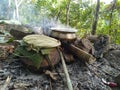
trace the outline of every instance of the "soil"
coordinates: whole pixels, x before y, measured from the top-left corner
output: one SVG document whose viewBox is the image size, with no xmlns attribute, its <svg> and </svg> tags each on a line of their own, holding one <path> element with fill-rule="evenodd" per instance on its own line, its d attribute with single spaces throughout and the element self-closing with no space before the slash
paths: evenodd
<svg viewBox="0 0 120 90">
<path fill-rule="evenodd" d="M 116 82 L 115 79 L 116 76 L 120 74 L 120 46 L 114 45 L 112 45 L 112 48 L 107 52 L 106 52 L 102 58 L 98 58 L 92 65 L 86 64 L 82 62 L 78 59 L 76 57 L 76 60 L 74 62 L 67 64 L 67 68 L 71 79 L 74 90 L 120 90 L 119 85 L 117 87 L 113 87 L 113 88 L 109 86 L 104 84 L 102 81 L 102 79 L 104 79 L 109 82 Z M 56 73 L 55 77 L 56 75 L 57 80 L 53 80 L 43 72 L 44 73 L 36 73 L 28 69 L 26 65 L 22 63 L 20 59 L 18 58 L 19 59 L 8 58 L 7 60 L 1 61 L 0 62 L 0 88 L 2 88 L 5 83 L 5 82 L 9 75 L 9 77 L 11 77 L 10 83 L 8 85 L 6 90 L 67 90 L 67 86 L 65 80 L 66 80 L 64 75 L 63 68 L 61 63 L 55 67 L 55 69 L 50 72 L 54 73 L 52 72 Z"/>
</svg>

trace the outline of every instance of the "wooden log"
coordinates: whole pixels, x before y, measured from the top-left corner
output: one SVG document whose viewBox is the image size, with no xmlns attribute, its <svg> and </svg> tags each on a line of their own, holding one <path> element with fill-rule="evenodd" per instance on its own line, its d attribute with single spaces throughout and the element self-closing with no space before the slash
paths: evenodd
<svg viewBox="0 0 120 90">
<path fill-rule="evenodd" d="M 93 43 L 98 40 L 98 35 L 92 35 L 85 37 Z"/>
<path fill-rule="evenodd" d="M 69 53 L 63 52 L 64 57 L 66 62 L 69 63 L 75 61 L 73 55 Z"/>
<path fill-rule="evenodd" d="M 18 30 L 12 29 L 11 28 L 10 33 L 14 38 L 15 40 L 19 40 L 24 39 L 22 38 L 28 35 L 32 34 L 32 32 L 25 32 Z"/>
<path fill-rule="evenodd" d="M 93 56 L 95 51 L 93 45 L 87 38 L 81 38 L 83 39 L 78 38 L 77 39 L 74 43 L 74 45 L 83 50 L 86 51 L 86 52 L 92 54 Z"/>
<path fill-rule="evenodd" d="M 63 51 L 62 49 L 63 55 L 64 57 L 66 62 L 69 63 L 75 61 L 73 54 L 69 52 L 71 51 L 67 50 L 63 47 Z"/>
<path fill-rule="evenodd" d="M 89 63 L 90 64 L 95 63 L 93 62 L 97 59 L 95 58 L 90 54 L 85 51 L 84 51 L 81 49 L 72 44 L 71 44 L 69 45 L 68 46 L 69 50 L 76 56 L 81 59 L 85 62 Z"/>
<path fill-rule="evenodd" d="M 108 51 L 109 48 L 110 38 L 108 35 L 98 35 L 97 39 L 94 43 L 94 47 L 96 51 L 95 56 L 97 58 L 102 58 L 104 53 Z"/>
</svg>

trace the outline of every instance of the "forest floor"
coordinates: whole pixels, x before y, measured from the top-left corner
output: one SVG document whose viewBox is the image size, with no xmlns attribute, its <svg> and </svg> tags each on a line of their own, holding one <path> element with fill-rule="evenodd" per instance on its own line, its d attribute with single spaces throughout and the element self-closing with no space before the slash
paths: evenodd
<svg viewBox="0 0 120 90">
<path fill-rule="evenodd" d="M 116 87 L 112 87 L 112 88 L 102 82 L 102 79 L 104 79 L 109 82 L 116 82 L 115 79 L 116 76 L 120 74 L 120 46 L 113 45 L 115 47 L 113 50 L 109 50 L 106 54 L 104 54 L 103 58 L 98 59 L 91 65 L 87 65 L 82 62 L 78 59 L 77 59 L 73 62 L 69 64 L 67 64 L 67 68 L 70 76 L 73 87 L 74 90 L 120 90 L 119 85 Z M 20 59 L 15 59 L 9 58 L 9 59 L 2 61 L 0 61 L 0 88 L 3 88 L 6 85 L 4 85 L 7 78 L 9 79 L 9 83 L 6 90 L 67 90 L 67 86 L 65 81 L 63 69 L 61 62 L 60 64 L 56 66 L 55 70 L 51 71 L 52 72 L 56 73 L 56 76 L 57 80 L 55 81 L 53 80 L 48 76 L 44 73 L 37 74 L 32 72 L 22 63 Z M 1 90 L 3 89 L 0 89 Z"/>
</svg>

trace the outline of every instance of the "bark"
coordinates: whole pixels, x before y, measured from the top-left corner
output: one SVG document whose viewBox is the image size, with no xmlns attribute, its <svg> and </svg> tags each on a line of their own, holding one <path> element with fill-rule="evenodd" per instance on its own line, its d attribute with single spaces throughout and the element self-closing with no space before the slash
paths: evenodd
<svg viewBox="0 0 120 90">
<path fill-rule="evenodd" d="M 18 3 L 18 7 L 22 4 L 23 0 L 22 0 Z"/>
<path fill-rule="evenodd" d="M 93 46 L 91 42 L 86 38 L 79 39 L 79 38 L 75 41 L 74 45 L 79 48 L 87 52 L 88 53 L 92 54 L 93 56 L 95 51 Z"/>
<path fill-rule="evenodd" d="M 114 36 L 113 43 L 116 43 L 117 37 L 117 33 L 118 33 L 117 29 L 114 29 Z"/>
<path fill-rule="evenodd" d="M 116 4 L 116 0 L 114 0 L 111 11 L 110 12 L 110 17 L 109 30 L 109 36 L 111 34 L 112 30 L 111 28 L 112 24 L 113 12 L 115 8 Z"/>
<path fill-rule="evenodd" d="M 82 62 L 86 62 L 90 64 L 94 63 L 96 59 L 90 54 L 77 47 L 76 46 L 71 44 L 69 47 L 68 47 L 73 54 L 82 60 L 84 61 Z"/>
<path fill-rule="evenodd" d="M 14 19 L 19 20 L 19 7 L 23 1 L 24 0 L 20 0 L 18 4 L 18 0 L 13 1 L 15 2 L 15 7 L 14 14 L 13 15 Z"/>
<path fill-rule="evenodd" d="M 58 0 L 59 7 L 58 5 L 59 9 L 58 7 L 58 12 L 56 17 L 56 21 L 58 21 L 59 18 L 61 13 L 60 4 L 60 0 Z"/>
<path fill-rule="evenodd" d="M 59 18 L 61 13 L 59 9 L 56 19 L 57 22 Z"/>
<path fill-rule="evenodd" d="M 18 2 L 19 1 L 15 0 L 15 10 L 16 18 L 15 16 L 16 20 L 19 20 L 19 15 L 18 6 Z"/>
<path fill-rule="evenodd" d="M 71 0 L 68 0 L 66 8 L 66 24 L 68 27 L 69 23 L 69 17 L 70 5 Z"/>
<path fill-rule="evenodd" d="M 11 1 L 12 0 L 9 0 L 8 3 L 7 15 L 7 19 L 10 19 L 9 15 L 10 13 Z"/>
<path fill-rule="evenodd" d="M 96 10 L 95 13 L 92 26 L 92 33 L 91 31 L 92 35 L 94 35 L 96 34 L 96 30 L 97 26 L 98 18 L 100 6 L 100 0 L 97 0 Z"/>
</svg>

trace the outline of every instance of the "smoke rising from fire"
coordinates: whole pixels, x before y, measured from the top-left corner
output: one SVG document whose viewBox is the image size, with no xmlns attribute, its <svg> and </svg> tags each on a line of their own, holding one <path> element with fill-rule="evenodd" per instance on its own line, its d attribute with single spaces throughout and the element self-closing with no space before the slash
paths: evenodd
<svg viewBox="0 0 120 90">
<path fill-rule="evenodd" d="M 40 34 L 43 33 L 47 35 L 50 35 L 51 31 L 51 29 L 49 29 L 53 27 L 58 28 L 62 28 L 71 29 L 71 27 L 68 27 L 60 23 L 60 21 L 56 21 L 56 19 L 54 18 L 48 18 L 48 13 L 44 11 L 44 10 L 43 8 L 40 12 L 38 9 L 36 9 L 35 5 L 30 3 L 31 2 L 25 2 L 27 3 L 23 3 L 19 6 L 18 11 L 19 9 L 19 20 L 18 18 L 19 22 L 21 22 L 23 24 L 27 25 L 33 28 L 33 31 L 34 29 L 37 34 L 39 32 Z M 17 20 L 16 17 L 15 12 L 14 14 L 15 10 L 15 7 L 14 2 L 11 2 L 11 4 L 9 7 L 9 3 L 8 1 L 10 0 L 0 0 L 0 3 L 4 5 L 0 5 L 1 10 L 0 15 L 0 19 L 6 19 L 13 20 Z"/>
</svg>

